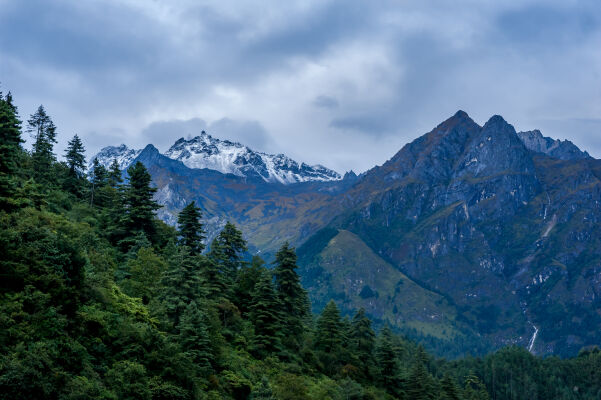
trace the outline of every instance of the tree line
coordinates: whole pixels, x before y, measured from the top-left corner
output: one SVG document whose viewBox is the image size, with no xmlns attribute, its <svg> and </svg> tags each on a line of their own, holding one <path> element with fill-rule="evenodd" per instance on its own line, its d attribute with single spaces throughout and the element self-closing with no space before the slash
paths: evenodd
<svg viewBox="0 0 601 400">
<path fill-rule="evenodd" d="M 207 243 L 201 207 L 192 202 L 180 210 L 176 227 L 166 225 L 154 215 L 161 206 L 155 202 L 150 173 L 140 161 L 123 173 L 115 160 L 107 169 L 96 160 L 87 170 L 84 145 L 76 134 L 69 142 L 62 162 L 54 152 L 57 128 L 42 105 L 23 125 L 11 94 L 0 95 L 0 398 L 11 399 L 501 399 L 593 399 L 601 397 L 601 355 L 597 349 L 587 349 L 574 359 L 538 358 L 517 347 L 506 348 L 485 357 L 449 361 L 431 356 L 424 348 L 385 326 L 377 332 L 363 309 L 343 316 L 333 300 L 317 316 L 311 313 L 310 300 L 298 277 L 295 248 L 284 242 L 270 264 L 256 255 L 250 257 L 242 231 L 228 221 L 214 239 Z M 34 141 L 30 151 L 23 149 L 23 132 L 29 133 Z"/>
</svg>

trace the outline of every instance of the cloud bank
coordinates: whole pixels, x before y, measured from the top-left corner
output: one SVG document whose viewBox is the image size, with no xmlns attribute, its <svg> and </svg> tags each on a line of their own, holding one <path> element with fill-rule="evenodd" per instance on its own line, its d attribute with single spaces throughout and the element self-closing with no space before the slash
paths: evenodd
<svg viewBox="0 0 601 400">
<path fill-rule="evenodd" d="M 257 150 L 285 153 L 301 161 L 324 164 L 341 172 L 351 169 L 363 171 L 386 160 L 407 142 L 424 133 L 461 108 L 482 124 L 492 114 L 501 114 L 519 130 L 541 129 L 548 136 L 571 140 L 597 158 L 601 156 L 601 9 L 596 1 L 428 1 L 394 1 L 368 2 L 357 0 L 302 1 L 246 1 L 86 1 L 0 0 L 0 80 L 3 91 L 12 90 L 23 120 L 42 102 L 59 128 L 60 149 L 75 132 L 82 137 L 90 154 L 107 145 L 125 143 L 136 148 L 152 142 L 163 151 L 179 137 L 199 134 L 203 128 L 215 136 L 241 142 Z"/>
</svg>

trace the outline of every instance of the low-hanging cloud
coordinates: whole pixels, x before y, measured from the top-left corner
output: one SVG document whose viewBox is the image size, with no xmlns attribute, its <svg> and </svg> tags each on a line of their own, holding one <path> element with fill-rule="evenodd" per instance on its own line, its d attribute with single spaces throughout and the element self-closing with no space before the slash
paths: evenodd
<svg viewBox="0 0 601 400">
<path fill-rule="evenodd" d="M 59 128 L 59 154 L 70 136 L 78 132 L 91 154 L 103 146 L 124 143 L 137 148 L 151 142 L 163 150 L 181 136 L 196 135 L 203 129 L 217 137 L 238 141 L 262 151 L 281 152 L 310 163 L 320 163 L 343 172 L 352 168 L 359 172 L 385 161 L 406 143 L 462 108 L 478 122 L 483 123 L 491 114 L 501 114 L 519 130 L 541 128 L 545 134 L 570 139 L 597 157 L 601 156 L 600 125 L 593 122 L 601 119 L 601 8 L 596 1 L 525 0 L 517 2 L 418 0 L 370 2 L 358 0 L 288 1 L 266 0 L 260 8 L 250 2 L 216 0 L 171 2 L 164 0 L 149 2 L 140 0 L 83 2 L 0 1 L 0 80 L 3 92 L 11 89 L 24 120 L 42 102 Z"/>
</svg>

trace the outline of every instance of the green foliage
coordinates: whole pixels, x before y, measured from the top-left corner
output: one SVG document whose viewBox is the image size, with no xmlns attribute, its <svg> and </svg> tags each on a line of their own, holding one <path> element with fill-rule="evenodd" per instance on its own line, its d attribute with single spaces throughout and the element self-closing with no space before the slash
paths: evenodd
<svg viewBox="0 0 601 400">
<path fill-rule="evenodd" d="M 271 274 L 264 268 L 254 288 L 252 296 L 252 303 L 250 309 L 250 319 L 254 327 L 254 333 L 249 350 L 258 357 L 263 358 L 273 354 L 279 353 L 282 349 L 281 338 L 282 340 L 282 318 L 281 314 L 282 304 L 273 286 Z"/>
<path fill-rule="evenodd" d="M 18 117 L 16 109 L 12 104 L 10 93 L 4 99 L 0 94 L 0 209 L 5 209 L 14 206 L 14 197 L 17 187 L 17 181 L 16 176 L 19 171 L 19 160 L 21 159 L 23 151 L 20 144 L 23 142 L 20 129 L 21 123 Z"/>
<path fill-rule="evenodd" d="M 273 273 L 275 280 L 276 289 L 282 305 L 284 324 L 283 326 L 285 339 L 284 344 L 291 352 L 298 352 L 301 346 L 303 335 L 303 324 L 307 319 L 310 314 L 308 296 L 306 292 L 300 284 L 300 278 L 297 273 L 296 256 L 294 249 L 286 242 L 276 254 L 275 268 Z"/>
<path fill-rule="evenodd" d="M 65 155 L 68 172 L 66 178 L 65 176 L 64 185 L 65 189 L 78 197 L 82 197 L 87 180 L 84 177 L 86 165 L 85 164 L 85 150 L 82 141 L 76 134 L 68 143 Z"/>
<path fill-rule="evenodd" d="M 52 173 L 53 169 L 53 164 L 56 158 L 53 152 L 54 145 L 56 142 L 56 127 L 41 104 L 36 112 L 30 116 L 28 123 L 28 127 L 27 131 L 35 138 L 32 154 L 33 176 L 39 184 L 51 184 L 56 183 L 57 179 Z"/>
<path fill-rule="evenodd" d="M 191 202 L 182 209 L 178 216 L 178 236 L 179 234 L 181 244 L 187 247 L 191 255 L 198 255 L 203 251 L 204 245 L 202 242 L 204 238 L 203 229 L 202 225 L 200 221 L 202 216 L 200 208 L 196 207 L 195 202 Z"/>
<path fill-rule="evenodd" d="M 157 189 L 151 186 L 151 177 L 143 163 L 137 162 L 127 170 L 129 179 L 124 191 L 124 201 L 125 205 L 124 214 L 122 217 L 122 223 L 126 236 L 122 241 L 126 248 L 131 244 L 131 240 L 137 233 L 142 232 L 152 241 L 156 240 L 156 225 L 154 212 L 161 207 L 153 199 L 153 195 Z"/>
</svg>

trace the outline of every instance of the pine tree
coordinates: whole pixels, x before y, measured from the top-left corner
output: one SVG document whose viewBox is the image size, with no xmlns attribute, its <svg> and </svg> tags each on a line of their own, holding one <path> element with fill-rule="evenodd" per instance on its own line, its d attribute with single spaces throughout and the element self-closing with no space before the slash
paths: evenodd
<svg viewBox="0 0 601 400">
<path fill-rule="evenodd" d="M 186 246 L 191 255 L 196 255 L 201 254 L 204 248 L 203 239 L 205 238 L 203 228 L 200 220 L 202 216 L 200 208 L 197 208 L 194 201 L 184 207 L 178 216 L 178 223 L 179 227 L 178 234 L 180 238 L 180 243 L 185 246 Z"/>
<path fill-rule="evenodd" d="M 234 293 L 233 297 L 238 308 L 243 316 L 247 316 L 250 311 L 250 305 L 252 301 L 252 295 L 256 284 L 263 273 L 265 262 L 261 257 L 256 255 L 252 258 L 250 267 L 240 270 L 236 284 L 234 289 Z"/>
<path fill-rule="evenodd" d="M 341 365 L 342 341 L 343 343 L 342 323 L 339 310 L 334 301 L 330 300 L 323 310 L 317 321 L 314 342 L 314 346 L 318 357 L 324 369 L 328 374 L 332 374 L 336 373 Z"/>
<path fill-rule="evenodd" d="M 158 189 L 151 187 L 151 177 L 146 168 L 140 161 L 128 168 L 129 181 L 125 188 L 125 214 L 123 217 L 123 225 L 126 233 L 125 244 L 139 232 L 144 232 L 149 239 L 153 242 L 156 230 L 154 212 L 161 207 L 153 199 L 153 195 Z"/>
<path fill-rule="evenodd" d="M 172 256 L 168 260 L 169 267 L 162 279 L 162 293 L 160 297 L 169 320 L 174 326 L 178 325 L 181 317 L 187 306 L 192 302 L 199 302 L 207 295 L 201 274 L 202 264 L 207 261 L 205 256 L 191 257 L 182 248 L 177 248 Z"/>
<path fill-rule="evenodd" d="M 356 359 L 356 361 L 361 372 L 364 377 L 371 377 L 371 372 L 370 371 L 374 366 L 374 353 L 376 341 L 376 337 L 375 333 L 371 327 L 371 320 L 367 317 L 363 308 L 361 308 L 354 316 L 351 323 L 350 334 L 351 350 Z"/>
<path fill-rule="evenodd" d="M 97 158 L 94 158 L 92 164 L 90 181 L 91 185 L 90 190 L 90 205 L 97 205 L 101 207 L 105 206 L 107 202 L 107 194 L 105 188 L 108 182 L 108 173 L 105 167 L 101 164 L 99 162 Z"/>
<path fill-rule="evenodd" d="M 116 188 L 123 182 L 122 175 L 122 171 L 121 173 L 120 167 L 116 159 L 113 159 L 113 161 L 109 167 L 107 179 L 108 179 L 108 183 L 111 187 Z"/>
<path fill-rule="evenodd" d="M 211 370 L 214 359 L 212 352 L 211 340 L 209 336 L 207 318 L 198 306 L 196 302 L 192 301 L 187 305 L 179 323 L 177 327 L 179 332 L 178 336 L 178 340 L 181 346 L 184 351 L 201 371 L 206 374 Z"/>
<path fill-rule="evenodd" d="M 282 349 L 281 341 L 282 331 L 281 304 L 272 282 L 272 277 L 268 270 L 264 269 L 258 281 L 255 286 L 252 297 L 252 303 L 250 309 L 250 319 L 254 327 L 254 335 L 251 341 L 250 348 L 252 353 L 261 358 L 274 354 L 278 354 Z"/>
<path fill-rule="evenodd" d="M 420 400 L 428 400 L 436 398 L 436 391 L 434 385 L 433 379 L 426 367 L 428 361 L 427 356 L 422 346 L 420 345 L 417 350 L 413 367 L 411 370 L 408 380 L 407 394 L 411 399 Z"/>
<path fill-rule="evenodd" d="M 460 391 L 455 382 L 447 372 L 443 377 L 440 382 L 441 389 L 441 393 L 440 400 L 462 400 L 462 395 L 461 397 Z"/>
<path fill-rule="evenodd" d="M 79 197 L 83 196 L 83 186 L 85 182 L 84 174 L 86 166 L 85 163 L 85 150 L 82 142 L 77 133 L 68 144 L 65 156 L 68 168 L 68 175 L 65 180 L 65 189 Z"/>
<path fill-rule="evenodd" d="M 55 183 L 52 167 L 53 162 L 56 160 L 53 150 L 54 145 L 56 142 L 56 127 L 41 104 L 36 112 L 29 118 L 27 131 L 32 134 L 35 140 L 33 147 L 32 157 L 34 177 L 38 183 L 50 184 Z"/>
<path fill-rule="evenodd" d="M 308 302 L 307 300 L 308 296 L 300 282 L 300 278 L 296 271 L 297 267 L 296 263 L 297 259 L 295 251 L 286 241 L 276 254 L 276 258 L 274 271 L 275 283 L 278 294 L 282 303 L 285 317 L 285 343 L 288 348 L 295 352 L 299 350 L 302 339 L 303 329 L 303 321 L 307 319 L 310 311 L 307 307 Z"/>
<path fill-rule="evenodd" d="M 222 277 L 224 283 L 228 289 L 228 293 L 224 293 L 228 299 L 232 295 L 231 290 L 237 278 L 237 274 L 242 265 L 242 259 L 243 253 L 247 251 L 246 241 L 243 239 L 241 231 L 237 229 L 235 225 L 228 221 L 223 229 L 211 244 L 211 248 L 208 256 L 218 265 L 223 276 Z"/>
<path fill-rule="evenodd" d="M 490 400 L 490 397 L 487 391 L 485 386 L 482 382 L 477 376 L 473 374 L 469 374 L 465 380 L 465 385 L 463 393 L 463 398 L 466 400 Z"/>
<path fill-rule="evenodd" d="M 21 123 L 16 112 L 16 108 L 12 104 L 12 98 L 9 93 L 4 100 L 0 94 L 0 209 L 10 208 L 14 202 L 13 198 L 17 185 L 17 181 L 16 177 L 19 167 L 18 162 L 22 153 L 21 143 L 23 142 L 20 129 Z"/>
<path fill-rule="evenodd" d="M 394 347 L 392 333 L 387 325 L 380 332 L 378 338 L 376 350 L 376 355 L 377 365 L 379 370 L 380 380 L 382 384 L 391 394 L 396 395 L 400 389 L 399 374 L 399 368 L 397 354 Z"/>
</svg>

